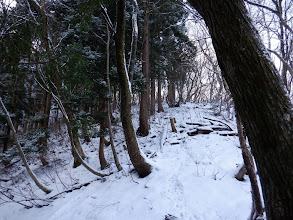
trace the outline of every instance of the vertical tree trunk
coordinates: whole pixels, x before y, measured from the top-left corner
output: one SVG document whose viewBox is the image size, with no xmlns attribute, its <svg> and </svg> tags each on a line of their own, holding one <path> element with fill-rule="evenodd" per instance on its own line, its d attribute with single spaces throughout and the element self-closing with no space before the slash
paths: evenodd
<svg viewBox="0 0 293 220">
<path fill-rule="evenodd" d="M 111 147 L 115 163 L 116 167 L 117 167 L 118 171 L 121 171 L 123 169 L 121 165 L 120 164 L 116 150 L 114 144 L 112 129 L 111 120 L 111 112 L 110 103 L 110 99 L 108 99 L 107 102 L 107 120 L 109 132 L 110 140 Z M 109 97 L 111 97 L 111 87 L 109 74 L 110 70 L 110 33 L 108 23 L 106 24 L 107 30 L 107 45 L 106 49 L 107 53 L 106 72 L 106 74 L 105 78 L 107 83 L 108 89 Z"/>
<path fill-rule="evenodd" d="M 107 127 L 107 122 L 104 118 L 100 123 L 100 129 L 101 133 L 100 137 L 99 154 L 99 158 L 102 171 L 104 169 L 105 169 L 108 164 L 105 158 L 104 151 L 105 138 L 103 132 L 104 134 L 104 131 Z M 99 109 L 101 113 L 105 113 L 107 110 L 107 100 L 103 98 L 101 98 L 100 101 L 101 105 Z"/>
<path fill-rule="evenodd" d="M 232 95 L 234 99 L 236 109 L 242 120 L 256 161 L 263 191 L 266 211 L 268 219 L 290 219 L 293 215 L 293 183 L 292 179 L 293 171 L 293 121 L 292 106 L 283 88 L 277 71 L 261 41 L 259 35 L 254 27 L 246 9 L 243 0 L 189 0 L 192 6 L 196 8 L 203 17 L 209 29 L 217 56 L 219 65 L 222 71 L 223 76 L 228 84 Z"/>
<path fill-rule="evenodd" d="M 99 159 L 101 167 L 102 170 L 106 168 L 108 164 L 105 158 L 104 154 L 104 150 L 105 138 L 104 136 L 100 136 L 99 152 Z M 102 125 L 101 128 L 102 130 Z"/>
<path fill-rule="evenodd" d="M 169 81 L 168 88 L 168 103 L 169 107 L 175 107 L 176 103 L 175 102 L 175 84 L 174 79 L 170 78 L 169 77 L 168 83 Z"/>
<path fill-rule="evenodd" d="M 42 27 L 42 45 L 45 50 L 49 55 L 50 58 L 50 45 L 48 36 L 49 34 L 48 25 L 48 21 L 46 13 L 45 2 L 45 0 L 40 1 L 41 5 L 38 5 L 36 1 L 30 0 L 28 2 L 37 12 L 40 15 Z M 43 107 L 43 112 L 42 112 L 44 117 L 41 122 L 40 124 L 40 128 L 47 130 L 49 126 L 49 121 L 51 106 L 52 97 L 51 94 L 46 91 L 44 91 L 44 95 L 43 104 L 42 109 Z M 47 137 L 45 137 L 41 142 L 42 147 L 42 151 L 40 154 L 40 158 L 43 165 L 47 165 L 48 163 L 45 158 L 46 154 L 47 146 Z"/>
<path fill-rule="evenodd" d="M 149 104 L 148 100 L 149 100 L 148 86 L 149 82 L 149 4 L 150 0 L 145 0 L 144 2 L 143 0 L 144 18 L 143 36 L 142 55 L 142 71 L 145 81 L 143 85 L 143 92 L 141 92 L 140 105 L 139 126 L 137 133 L 139 135 L 143 136 L 147 136 L 149 133 L 148 111 Z"/>
<path fill-rule="evenodd" d="M 125 137 L 128 151 L 131 161 L 134 167 L 138 173 L 140 177 L 144 177 L 151 173 L 151 167 L 145 160 L 142 156 L 139 148 L 132 123 L 131 112 L 131 93 L 129 83 L 128 75 L 126 70 L 125 61 L 124 43 L 125 37 L 125 0 L 117 0 L 117 21 L 119 22 L 116 33 L 115 38 L 116 56 L 118 77 L 119 75 L 120 86 L 121 100 L 123 100 L 121 103 L 121 119 Z"/>
<path fill-rule="evenodd" d="M 180 81 L 178 93 L 179 93 L 179 103 L 183 103 L 183 91 L 184 87 L 183 74 L 185 73 L 181 72 L 180 73 Z"/>
<path fill-rule="evenodd" d="M 153 115 L 155 114 L 155 87 L 156 89 L 155 84 L 155 79 L 153 76 L 151 79 L 151 105 L 150 114 Z"/>
<path fill-rule="evenodd" d="M 162 93 L 161 95 L 162 91 L 161 78 L 160 74 L 158 78 L 158 112 L 164 112 L 164 110 L 162 104 Z"/>
<path fill-rule="evenodd" d="M 113 98 L 112 111 L 116 110 L 117 104 L 117 96 L 116 92 L 117 94 L 116 87 L 114 87 L 113 94 Z"/>
<path fill-rule="evenodd" d="M 3 151 L 3 153 L 8 150 L 8 145 L 10 137 L 10 126 L 8 125 L 7 127 L 6 136 L 4 140 Z"/>
<path fill-rule="evenodd" d="M 128 70 L 129 78 L 132 85 L 133 78 L 134 68 L 136 57 L 136 53 L 138 36 L 138 32 L 137 15 L 139 10 L 137 1 L 136 0 L 132 0 L 133 7 L 132 18 L 132 35 L 131 50 L 128 67 Z"/>
<path fill-rule="evenodd" d="M 168 73 L 169 71 L 168 78 L 168 103 L 169 107 L 174 107 L 175 105 L 175 86 L 174 77 L 172 71 L 171 53 L 171 49 L 169 45 L 168 46 L 167 50 L 168 50 L 167 54 L 168 66 Z M 169 27 L 168 32 L 168 41 L 170 41 L 171 33 Z"/>
<path fill-rule="evenodd" d="M 42 109 L 43 107 L 43 118 L 40 124 L 40 128 L 43 129 L 46 134 L 46 137 L 41 140 L 42 149 L 41 150 L 40 155 L 40 159 L 42 163 L 43 166 L 47 165 L 48 163 L 46 159 L 47 143 L 48 142 L 47 135 L 48 131 L 47 130 L 49 126 L 49 122 L 51 106 L 51 102 L 52 98 L 51 94 L 46 91 L 44 91 L 44 95 L 43 104 Z"/>
</svg>

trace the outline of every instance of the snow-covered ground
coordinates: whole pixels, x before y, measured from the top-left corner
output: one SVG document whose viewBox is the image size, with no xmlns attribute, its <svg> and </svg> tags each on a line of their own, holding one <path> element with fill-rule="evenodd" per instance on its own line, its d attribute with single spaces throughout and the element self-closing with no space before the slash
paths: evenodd
<svg viewBox="0 0 293 220">
<path fill-rule="evenodd" d="M 52 136 L 50 142 L 50 152 L 48 156 L 49 165 L 45 168 L 41 168 L 39 160 L 31 160 L 31 166 L 40 180 L 53 190 L 50 194 L 46 195 L 36 187 L 34 183 L 30 180 L 23 167 L 15 165 L 6 172 L 1 168 L 1 178 L 14 178 L 7 182 L 0 182 L 0 189 L 7 195 L 14 195 L 13 199 L 27 205 L 36 204 L 33 208 L 28 209 L 21 205 L 11 202 L 2 202 L 10 200 L 0 193 L 0 220 L 7 220 L 101 220 L 154 220 L 173 219 L 184 220 L 247 219 L 250 213 L 251 201 L 250 184 L 248 178 L 242 182 L 237 181 L 234 177 L 238 170 L 238 165 L 243 163 L 237 136 L 220 136 L 218 132 L 188 136 L 187 133 L 198 126 L 192 125 L 187 125 L 186 122 L 198 122 L 208 125 L 209 121 L 202 117 L 207 117 L 215 119 L 209 105 L 187 103 L 177 108 L 165 108 L 165 113 L 158 113 L 150 119 L 151 128 L 150 133 L 147 137 L 138 137 L 140 147 L 153 167 L 152 173 L 144 179 L 138 177 L 129 161 L 129 156 L 123 148 L 124 140 L 121 123 L 113 126 L 115 137 L 115 143 L 120 161 L 123 167 L 123 171 L 117 173 L 110 147 L 106 147 L 105 152 L 107 160 L 111 165 L 104 173 L 115 172 L 102 181 L 81 166 L 75 169 L 72 168 L 73 161 L 67 136 Z M 89 144 L 82 143 L 87 156 L 87 161 L 94 169 L 99 169 L 98 153 L 99 139 L 93 139 Z M 170 117 L 176 118 L 177 133 L 171 132 Z M 67 193 L 62 192 L 89 182 L 88 185 Z M 138 125 L 138 116 L 135 111 L 132 118 L 136 129 Z M 56 199 L 48 199 L 61 192 Z M 31 202 L 19 200 L 29 200 L 35 198 Z M 36 207 L 39 205 L 47 205 L 40 208 Z M 229 126 L 235 127 L 232 122 Z"/>
</svg>

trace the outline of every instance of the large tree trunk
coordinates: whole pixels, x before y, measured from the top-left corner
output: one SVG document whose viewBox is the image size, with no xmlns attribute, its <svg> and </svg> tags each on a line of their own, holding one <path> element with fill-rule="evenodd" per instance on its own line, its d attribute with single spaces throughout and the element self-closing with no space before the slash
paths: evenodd
<svg viewBox="0 0 293 220">
<path fill-rule="evenodd" d="M 125 65 L 124 41 L 125 37 L 125 0 L 117 0 L 117 21 L 119 21 L 115 37 L 116 56 L 117 66 L 117 70 L 119 78 L 120 84 L 120 88 L 121 100 L 123 100 L 121 103 L 121 119 L 125 137 L 129 155 L 132 163 L 134 167 L 138 173 L 140 177 L 144 177 L 151 173 L 151 167 L 145 160 L 141 155 L 132 122 L 131 113 L 131 95 L 129 81 L 128 76 Z"/>
<path fill-rule="evenodd" d="M 164 112 L 164 110 L 162 104 L 162 93 L 161 95 L 162 91 L 161 78 L 160 74 L 158 78 L 158 112 Z"/>
<path fill-rule="evenodd" d="M 171 53 L 171 49 L 169 45 L 168 44 L 167 50 L 169 51 L 167 51 L 168 69 L 169 74 L 168 79 L 168 99 L 167 97 L 169 107 L 174 107 L 175 105 L 175 85 L 174 78 L 172 70 Z M 170 41 L 171 36 L 170 27 L 168 30 L 168 41 Z"/>
<path fill-rule="evenodd" d="M 168 81 L 169 85 L 168 83 L 168 103 L 169 107 L 175 107 L 176 104 L 175 99 L 175 84 L 174 79 L 170 78 Z"/>
<path fill-rule="evenodd" d="M 48 54 L 49 58 L 51 57 L 49 34 L 48 21 L 46 11 L 45 0 L 41 0 L 40 3 L 42 4 L 38 5 L 36 1 L 30 0 L 28 0 L 29 4 L 36 10 L 39 15 L 41 19 L 42 29 L 42 45 L 45 50 Z M 44 95 L 43 104 L 42 109 L 43 107 L 43 112 L 42 112 L 44 117 L 41 122 L 40 124 L 40 128 L 47 130 L 49 127 L 49 120 L 51 108 L 52 98 L 51 94 L 46 91 L 44 91 Z M 43 165 L 47 165 L 48 163 L 46 160 L 47 143 L 48 141 L 46 136 L 45 138 L 41 140 L 42 150 L 40 154 L 40 159 Z"/>
<path fill-rule="evenodd" d="M 143 87 L 144 92 L 141 92 L 140 105 L 139 126 L 138 131 L 137 133 L 142 136 L 147 136 L 149 133 L 148 111 L 148 106 L 149 94 L 148 90 L 149 78 L 149 4 L 150 0 L 146 0 L 143 2 L 144 14 L 144 20 L 143 39 L 142 60 L 142 71 L 145 81 Z"/>
<path fill-rule="evenodd" d="M 292 179 L 293 173 L 293 118 L 290 101 L 286 95 L 280 80 L 276 69 L 264 47 L 256 30 L 253 26 L 246 9 L 243 0 L 189 0 L 192 6 L 196 8 L 203 17 L 209 29 L 222 73 L 229 86 L 231 92 L 235 103 L 236 109 L 242 120 L 255 158 L 259 173 L 265 202 L 266 211 L 268 219 L 290 219 L 293 215 L 293 183 Z"/>
</svg>

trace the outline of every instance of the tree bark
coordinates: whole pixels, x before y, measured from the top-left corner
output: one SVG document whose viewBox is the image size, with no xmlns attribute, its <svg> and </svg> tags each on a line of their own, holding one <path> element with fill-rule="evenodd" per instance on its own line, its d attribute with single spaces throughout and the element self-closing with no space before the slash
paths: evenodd
<svg viewBox="0 0 293 220">
<path fill-rule="evenodd" d="M 168 103 L 169 107 L 175 107 L 176 103 L 175 102 L 175 84 L 174 79 L 170 78 L 169 77 L 168 83 L 169 81 L 168 88 Z"/>
<path fill-rule="evenodd" d="M 263 208 L 259 189 L 256 175 L 255 170 L 253 163 L 253 159 L 254 158 L 250 157 L 250 153 L 247 147 L 245 138 L 242 126 L 242 123 L 238 114 L 236 115 L 238 134 L 239 140 L 242 152 L 243 160 L 249 177 L 251 185 L 252 192 L 252 196 L 257 216 L 255 217 L 261 217 L 263 216 L 264 208 Z"/>
<path fill-rule="evenodd" d="M 259 36 L 250 19 L 243 0 L 189 0 L 192 6 L 197 9 L 204 19 L 211 35 L 218 60 L 223 76 L 228 84 L 234 100 L 236 109 L 242 120 L 256 161 L 263 191 L 267 216 L 268 219 L 290 219 L 293 215 L 293 183 L 292 179 L 293 173 L 293 118 L 290 101 L 286 95 L 276 69 L 262 43 Z"/>
<path fill-rule="evenodd" d="M 151 173 L 151 167 L 145 160 L 142 156 L 139 148 L 132 122 L 131 113 L 131 94 L 128 76 L 126 69 L 125 62 L 124 42 L 125 38 L 125 0 L 117 0 L 117 21 L 119 21 L 115 37 L 116 56 L 118 77 L 119 75 L 120 86 L 121 100 L 123 100 L 121 103 L 121 119 L 125 137 L 128 151 L 131 161 L 134 167 L 138 173 L 140 177 L 145 177 Z"/>
<path fill-rule="evenodd" d="M 138 4 L 136 0 L 132 0 L 133 7 L 132 18 L 132 35 L 131 50 L 128 67 L 128 70 L 129 78 L 132 85 L 134 69 L 136 57 L 137 44 L 138 38 L 138 31 L 137 16 L 139 9 Z"/>
<path fill-rule="evenodd" d="M 118 171 L 121 171 L 123 169 L 119 161 L 119 160 L 115 147 L 114 143 L 113 136 L 111 121 L 111 114 L 110 99 L 108 99 L 107 102 L 107 120 L 109 132 L 110 140 L 111 147 L 115 163 L 116 167 L 117 167 Z M 110 38 L 111 36 L 108 23 L 106 24 L 107 30 L 107 44 L 106 49 L 107 53 L 106 72 L 106 76 L 105 76 L 108 88 L 108 94 L 110 98 L 112 96 L 111 91 L 111 86 L 109 74 L 110 70 Z"/>
<path fill-rule="evenodd" d="M 175 87 L 174 76 L 172 70 L 171 53 L 170 43 L 169 43 L 167 47 L 167 52 L 168 70 L 168 103 L 169 107 L 175 107 Z M 171 31 L 169 27 L 168 32 L 168 39 L 167 37 L 168 42 L 172 42 L 171 41 Z"/>
<path fill-rule="evenodd" d="M 101 133 L 100 138 L 99 153 L 99 157 L 101 168 L 102 170 L 106 168 L 108 164 L 105 158 L 104 151 L 105 139 L 104 134 L 103 134 L 105 130 L 108 126 L 106 125 L 108 124 L 106 120 L 105 119 L 102 119 L 101 123 L 100 121 L 100 129 Z M 101 98 L 100 101 L 101 104 L 99 110 L 101 113 L 105 113 L 107 110 L 107 100 L 105 98 Z"/>
<path fill-rule="evenodd" d="M 143 85 L 143 90 L 145 90 L 141 92 L 140 101 L 140 108 L 139 123 L 139 127 L 137 133 L 139 135 L 143 136 L 147 136 L 149 133 L 148 111 L 148 105 L 149 95 L 148 91 L 149 77 L 149 4 L 150 0 L 145 0 L 144 2 L 143 0 L 144 16 L 143 38 L 142 53 L 142 71 L 145 81 Z"/>
<path fill-rule="evenodd" d="M 164 112 L 164 110 L 162 104 L 162 93 L 161 95 L 162 91 L 162 88 L 160 75 L 159 74 L 158 81 L 158 112 Z"/>
<path fill-rule="evenodd" d="M 155 84 L 155 79 L 153 76 L 151 79 L 151 102 L 150 115 L 154 115 L 155 113 L 155 87 L 156 89 Z"/>
<path fill-rule="evenodd" d="M 100 137 L 99 153 L 99 158 L 101 167 L 101 171 L 102 170 L 106 168 L 108 164 L 105 158 L 104 153 L 104 149 L 105 137 L 103 136 Z M 102 125 L 101 128 L 102 130 Z"/>
<path fill-rule="evenodd" d="M 4 139 L 3 149 L 3 153 L 7 151 L 8 149 L 8 145 L 10 137 L 10 126 L 9 125 L 7 126 L 6 137 Z"/>
</svg>

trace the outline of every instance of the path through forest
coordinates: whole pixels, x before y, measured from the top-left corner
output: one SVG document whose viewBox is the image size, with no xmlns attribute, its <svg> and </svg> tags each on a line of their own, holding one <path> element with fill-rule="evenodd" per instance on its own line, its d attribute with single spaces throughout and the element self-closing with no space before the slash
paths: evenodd
<svg viewBox="0 0 293 220">
<path fill-rule="evenodd" d="M 55 152 L 61 152 L 55 156 L 55 165 L 51 156 L 49 167 L 41 170 L 37 165 L 33 166 L 38 176 L 54 190 L 48 196 L 52 196 L 68 188 L 80 185 L 86 182 L 94 181 L 88 185 L 72 192 L 64 194 L 42 208 L 34 207 L 26 210 L 20 205 L 13 203 L 6 203 L 0 206 L 0 219 L 7 220 L 63 220 L 100 219 L 104 220 L 143 219 L 147 220 L 154 219 L 206 220 L 225 219 L 247 219 L 250 213 L 251 202 L 250 185 L 248 178 L 242 183 L 233 178 L 238 170 L 237 165 L 242 164 L 242 158 L 238 138 L 234 136 L 220 136 L 221 131 L 215 131 L 209 134 L 198 134 L 190 137 L 186 134 L 199 126 L 186 124 L 186 122 L 201 123 L 207 126 L 210 122 L 202 117 L 224 120 L 223 118 L 214 116 L 210 105 L 188 103 L 177 108 L 166 108 L 165 112 L 157 114 L 150 119 L 151 127 L 150 134 L 146 137 L 139 137 L 138 141 L 149 162 L 154 166 L 152 174 L 142 179 L 134 172 L 129 173 L 132 168 L 129 164 L 129 158 L 123 148 L 123 135 L 121 125 L 114 126 L 115 138 L 119 158 L 123 167 L 123 171 L 118 173 L 111 155 L 110 147 L 105 148 L 107 159 L 111 164 L 110 170 L 115 172 L 104 180 L 92 181 L 97 178 L 81 167 L 71 169 L 72 159 L 68 150 L 67 139 L 52 137 L 51 143 Z M 84 143 L 83 146 L 88 157 L 87 161 L 93 166 L 98 168 L 97 146 L 99 141 L 97 137 L 89 144 Z M 1 183 L 1 187 L 11 188 L 11 194 L 19 187 L 27 187 L 28 179 L 24 181 L 10 181 L 6 183 Z M 29 179 L 31 192 L 43 199 L 47 197 L 37 189 Z M 176 118 L 177 133 L 171 132 L 170 118 Z M 167 124 L 166 138 L 162 148 L 160 143 Z M 134 112 L 134 126 L 138 128 L 138 120 L 136 112 Z M 235 123 L 229 123 L 235 130 Z M 56 177 L 53 184 L 50 177 Z M 24 172 L 18 175 L 24 176 Z"/>
</svg>

